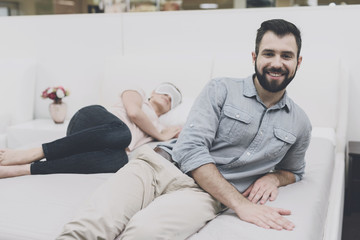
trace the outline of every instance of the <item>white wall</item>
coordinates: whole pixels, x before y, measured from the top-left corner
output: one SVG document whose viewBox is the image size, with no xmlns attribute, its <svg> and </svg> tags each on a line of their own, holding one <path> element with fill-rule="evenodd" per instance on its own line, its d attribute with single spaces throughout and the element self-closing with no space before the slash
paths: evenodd
<svg viewBox="0 0 360 240">
<path fill-rule="evenodd" d="M 100 81 L 103 77 L 103 72 L 105 60 L 109 56 L 123 53 L 122 30 L 122 15 L 84 15 L 67 15 L 33 16 L 0 18 L 0 58 L 35 58 L 37 61 L 37 83 L 35 95 L 35 118 L 49 118 L 48 105 L 52 101 L 40 99 L 41 93 L 46 87 L 61 85 L 70 89 L 70 96 L 63 100 L 68 103 L 68 117 L 72 116 L 80 107 L 87 105 L 94 104 L 99 102 Z"/>
<path fill-rule="evenodd" d="M 48 86 L 59 84 L 72 87 L 72 94 L 64 101 L 71 102 L 71 114 L 81 106 L 98 102 L 96 93 L 89 91 L 88 98 L 79 98 L 77 92 L 86 91 L 86 86 L 90 85 L 90 89 L 95 89 L 103 75 L 102 71 L 107 58 L 116 55 L 189 53 L 201 55 L 225 55 L 229 54 L 241 56 L 242 60 L 251 62 L 251 51 L 253 51 L 256 31 L 262 21 L 271 18 L 284 18 L 294 23 L 301 29 L 303 37 L 303 47 L 302 52 L 304 65 L 307 59 L 342 57 L 347 63 L 350 69 L 350 105 L 348 139 L 353 140 L 360 140 L 360 113 L 356 101 L 360 91 L 360 73 L 358 69 L 358 55 L 360 51 L 360 34 L 357 25 L 360 21 L 360 6 L 352 6 L 249 9 L 220 10 L 212 11 L 189 11 L 145 13 L 106 14 L 94 15 L 62 15 L 1 18 L 0 23 L 1 34 L 0 41 L 0 58 L 15 57 L 35 57 L 39 64 L 37 95 Z M 35 110 L 35 117 L 44 117 L 49 102 L 43 100 Z M 244 77 L 251 72 L 244 72 Z"/>
</svg>

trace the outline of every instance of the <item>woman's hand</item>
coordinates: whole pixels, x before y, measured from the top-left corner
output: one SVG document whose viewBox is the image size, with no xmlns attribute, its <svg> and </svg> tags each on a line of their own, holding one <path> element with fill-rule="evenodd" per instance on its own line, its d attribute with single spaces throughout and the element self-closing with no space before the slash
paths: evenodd
<svg viewBox="0 0 360 240">
<path fill-rule="evenodd" d="M 177 138 L 179 135 L 182 129 L 182 127 L 180 126 L 171 126 L 166 128 L 161 131 L 160 136 L 157 140 L 164 141 L 169 140 L 173 138 Z"/>
</svg>

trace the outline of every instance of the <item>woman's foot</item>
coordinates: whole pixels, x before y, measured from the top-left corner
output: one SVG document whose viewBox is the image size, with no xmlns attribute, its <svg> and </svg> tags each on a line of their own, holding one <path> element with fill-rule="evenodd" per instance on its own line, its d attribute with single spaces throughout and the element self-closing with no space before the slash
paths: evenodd
<svg viewBox="0 0 360 240">
<path fill-rule="evenodd" d="M 21 150 L 5 149 L 0 150 L 0 165 L 4 166 L 15 165 L 20 165 L 30 163 L 41 159 L 44 158 L 44 154 L 41 146 L 38 148 L 33 148 L 25 150 Z"/>
<path fill-rule="evenodd" d="M 15 177 L 17 176 L 30 175 L 30 164 L 26 164 L 24 165 L 6 166 L 1 166 L 0 164 L 0 179 L 3 178 Z"/>
</svg>

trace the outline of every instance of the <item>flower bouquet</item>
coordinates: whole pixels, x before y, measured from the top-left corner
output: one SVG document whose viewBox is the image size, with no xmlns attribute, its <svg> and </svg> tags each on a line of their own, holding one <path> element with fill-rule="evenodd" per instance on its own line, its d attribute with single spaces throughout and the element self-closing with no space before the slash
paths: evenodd
<svg viewBox="0 0 360 240">
<path fill-rule="evenodd" d="M 45 89 L 42 93 L 41 97 L 44 99 L 48 98 L 54 101 L 55 104 L 59 104 L 62 102 L 62 98 L 63 98 L 69 95 L 69 91 L 67 90 L 65 90 L 65 88 L 61 86 L 57 86 L 59 87 L 49 87 Z"/>
<path fill-rule="evenodd" d="M 66 117 L 67 105 L 63 102 L 62 101 L 63 98 L 69 95 L 69 91 L 64 89 L 64 87 L 60 86 L 56 87 L 49 87 L 43 91 L 41 97 L 44 99 L 48 98 L 54 101 L 49 105 L 49 109 L 50 115 L 55 123 L 60 124 L 64 122 Z"/>
</svg>

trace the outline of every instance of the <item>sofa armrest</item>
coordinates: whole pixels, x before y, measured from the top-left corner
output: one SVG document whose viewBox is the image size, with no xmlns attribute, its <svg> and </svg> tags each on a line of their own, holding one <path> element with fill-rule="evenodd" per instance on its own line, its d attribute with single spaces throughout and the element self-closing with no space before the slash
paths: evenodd
<svg viewBox="0 0 360 240">
<path fill-rule="evenodd" d="M 0 134 L 0 149 L 6 148 L 7 147 L 6 140 L 6 134 Z"/>
<path fill-rule="evenodd" d="M 4 134 L 6 132 L 6 128 L 10 125 L 10 121 L 11 117 L 10 114 L 2 113 L 0 113 L 0 134 Z"/>
<path fill-rule="evenodd" d="M 32 59 L 15 58 L 11 59 L 0 59 L 0 86 L 1 84 L 0 93 L 0 134 L 8 124 L 15 124 L 27 121 L 32 120 L 34 115 L 34 95 L 36 72 L 36 62 Z M 3 116 L 5 116 L 6 125 L 3 125 Z"/>
<path fill-rule="evenodd" d="M 19 149 L 41 146 L 42 143 L 50 142 L 65 136 L 67 127 L 70 121 L 66 121 L 62 124 L 56 124 L 50 119 L 36 119 L 31 121 L 30 121 L 19 124 L 13 125 L 7 128 L 7 147 L 14 149 L 14 148 Z"/>
</svg>

